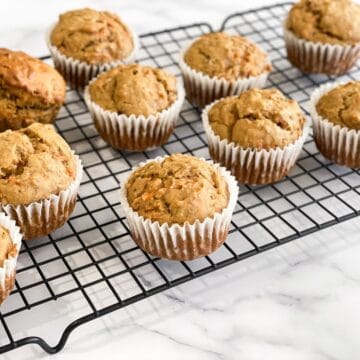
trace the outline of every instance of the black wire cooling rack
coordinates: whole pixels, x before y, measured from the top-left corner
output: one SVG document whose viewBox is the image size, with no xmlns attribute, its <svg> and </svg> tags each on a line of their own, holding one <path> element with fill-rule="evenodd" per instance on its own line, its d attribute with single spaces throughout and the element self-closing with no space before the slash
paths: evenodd
<svg viewBox="0 0 360 360">
<path fill-rule="evenodd" d="M 186 262 L 173 262 L 151 257 L 138 248 L 129 235 L 127 224 L 119 202 L 118 186 L 124 176 L 139 162 L 157 156 L 177 152 L 188 153 L 205 158 L 209 157 L 205 136 L 198 111 L 186 101 L 173 135 L 165 146 L 153 151 L 138 153 L 115 151 L 98 136 L 80 93 L 68 91 L 66 103 L 58 117 L 56 124 L 58 130 L 82 159 L 85 167 L 76 210 L 67 224 L 48 237 L 24 243 L 18 262 L 16 286 L 9 299 L 1 306 L 0 325 L 0 354 L 27 344 L 39 344 L 47 353 L 56 353 L 62 349 L 72 331 L 80 325 L 155 294 L 215 270 L 321 229 L 354 217 L 360 214 L 360 171 L 337 166 L 325 160 L 318 152 L 311 136 L 307 141 L 297 164 L 288 177 L 273 185 L 256 187 L 242 186 L 232 222 L 228 240 L 217 252 L 205 258 Z M 249 37 L 259 44 L 270 54 L 274 68 L 269 80 L 269 86 L 274 86 L 300 103 L 306 113 L 309 96 L 315 87 L 330 80 L 327 76 L 304 75 L 287 62 L 282 35 L 282 23 L 290 4 L 280 4 L 232 15 L 223 22 L 222 29 Z M 190 40 L 213 30 L 209 24 L 202 23 L 141 35 L 141 46 L 137 59 L 140 63 L 164 68 L 180 76 L 177 60 L 179 51 Z M 345 80 L 359 78 L 360 71 L 358 67 L 340 79 Z M 59 331 L 54 335 L 54 324 Z M 50 339 L 49 330 L 50 323 L 52 327 Z"/>
</svg>

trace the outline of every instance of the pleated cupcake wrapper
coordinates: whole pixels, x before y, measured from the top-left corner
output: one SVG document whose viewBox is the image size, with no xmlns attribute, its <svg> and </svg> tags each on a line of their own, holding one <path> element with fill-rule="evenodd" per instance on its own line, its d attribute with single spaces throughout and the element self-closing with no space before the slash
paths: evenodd
<svg viewBox="0 0 360 360">
<path fill-rule="evenodd" d="M 184 56 L 186 52 L 191 46 L 193 42 L 192 42 L 180 53 L 179 64 L 183 77 L 187 97 L 192 103 L 201 108 L 214 101 L 223 97 L 237 95 L 251 88 L 263 88 L 266 84 L 269 72 L 265 72 L 261 75 L 244 78 L 240 78 L 234 81 L 229 81 L 223 78 L 211 77 L 199 71 L 192 69 L 184 60 Z"/>
<path fill-rule="evenodd" d="M 127 57 L 123 59 L 101 64 L 90 64 L 65 55 L 59 51 L 57 47 L 51 44 L 50 36 L 55 26 L 55 23 L 49 30 L 46 37 L 47 44 L 56 69 L 60 72 L 72 89 L 79 90 L 83 90 L 90 80 L 97 76 L 98 74 L 120 65 L 125 64 L 133 63 L 137 52 L 139 48 L 139 40 L 135 32 L 128 26 L 128 28 L 132 37 L 134 46 L 133 50 Z"/>
<path fill-rule="evenodd" d="M 205 161 L 214 167 L 225 180 L 228 186 L 229 194 L 229 199 L 227 207 L 223 209 L 221 213 L 216 213 L 213 218 L 207 218 L 203 221 L 196 220 L 193 224 L 185 223 L 184 225 L 174 224 L 170 225 L 166 223 L 161 224 L 157 221 L 152 221 L 141 216 L 130 207 L 127 198 L 126 184 L 131 174 L 122 182 L 122 186 L 120 190 L 120 200 L 126 215 L 133 238 L 140 248 L 154 256 L 165 258 L 172 260 L 190 260 L 198 257 L 207 255 L 216 250 L 226 239 L 233 212 L 236 204 L 239 190 L 235 178 L 224 168 L 210 161 Z M 160 163 L 167 157 L 157 157 L 141 164 L 137 167 L 133 169 L 133 171 L 151 161 L 156 161 Z"/>
<path fill-rule="evenodd" d="M 72 212 L 76 202 L 76 198 L 82 177 L 83 169 L 81 161 L 79 157 L 75 155 L 76 161 L 76 178 L 67 188 L 56 195 L 54 194 L 47 199 L 42 200 L 25 205 L 14 205 L 10 204 L 4 205 L 0 205 L 0 210 L 4 212 L 16 221 L 23 234 L 24 239 L 29 240 L 40 236 L 44 236 L 55 230 L 64 224 Z"/>
<path fill-rule="evenodd" d="M 10 293 L 14 286 L 17 260 L 21 246 L 22 236 L 20 233 L 20 229 L 16 225 L 15 221 L 11 220 L 11 218 L 4 213 L 0 213 L 0 226 L 8 230 L 12 242 L 16 247 L 16 252 L 15 256 L 12 256 L 7 259 L 5 259 L 2 267 L 0 267 L 0 305 L 4 300 Z"/>
<path fill-rule="evenodd" d="M 120 114 L 105 110 L 90 99 L 89 86 L 85 89 L 84 98 L 88 108 L 91 114 L 96 127 L 101 137 L 114 148 L 133 151 L 141 151 L 158 147 L 166 143 L 174 128 L 184 100 L 185 92 L 181 82 L 177 79 L 177 98 L 171 106 L 155 115 L 145 116 L 141 116 Z"/>
<path fill-rule="evenodd" d="M 307 122 L 304 126 L 302 135 L 295 142 L 284 147 L 267 150 L 264 149 L 260 150 L 242 147 L 232 142 L 230 143 L 225 139 L 221 140 L 219 136 L 214 133 L 209 123 L 208 114 L 210 110 L 219 100 L 217 100 L 204 109 L 202 115 L 202 121 L 207 136 L 210 154 L 213 160 L 224 166 L 236 177 L 238 181 L 245 184 L 256 185 L 272 183 L 277 181 L 287 175 L 287 174 L 295 164 L 301 152 L 304 143 L 309 133 L 309 123 Z"/>
<path fill-rule="evenodd" d="M 319 150 L 325 157 L 338 164 L 354 168 L 360 168 L 360 130 L 351 129 L 337 125 L 319 115 L 316 110 L 316 106 L 321 97 L 333 89 L 345 83 L 338 83 L 324 84 L 314 91 L 310 100 L 310 112 L 313 123 L 314 138 Z"/>
<path fill-rule="evenodd" d="M 329 44 L 318 43 L 299 38 L 293 33 L 284 27 L 284 35 L 287 52 L 290 62 L 301 70 L 307 73 L 321 73 L 331 75 L 338 75 L 344 73 L 353 67 L 360 56 L 360 43 L 353 46 L 349 45 Z"/>
</svg>

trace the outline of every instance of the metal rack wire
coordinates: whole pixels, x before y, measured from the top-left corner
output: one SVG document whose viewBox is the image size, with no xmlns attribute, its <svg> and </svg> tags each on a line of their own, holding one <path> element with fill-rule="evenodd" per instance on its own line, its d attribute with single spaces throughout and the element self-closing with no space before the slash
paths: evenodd
<svg viewBox="0 0 360 360">
<path fill-rule="evenodd" d="M 115 151 L 100 139 L 92 123 L 81 94 L 68 90 L 66 103 L 58 117 L 56 124 L 58 130 L 82 159 L 85 165 L 85 174 L 80 191 L 76 210 L 66 225 L 46 238 L 24 243 L 19 259 L 16 286 L 10 297 L 1 307 L 0 322 L 0 354 L 27 344 L 39 344 L 47 353 L 56 353 L 62 349 L 72 331 L 80 325 L 155 294 L 215 270 L 321 229 L 360 215 L 360 171 L 336 166 L 323 158 L 318 152 L 311 136 L 307 141 L 297 164 L 288 177 L 273 185 L 255 187 L 241 186 L 228 240 L 217 252 L 205 258 L 186 262 L 172 262 L 152 257 L 140 250 L 132 240 L 119 202 L 118 185 L 124 175 L 138 162 L 160 155 L 180 152 L 208 158 L 209 156 L 198 110 L 186 102 L 173 135 L 164 147 L 150 152 L 134 153 Z M 280 4 L 229 16 L 221 27 L 229 32 L 239 33 L 253 39 L 270 53 L 274 68 L 269 83 L 300 103 L 305 111 L 311 91 L 320 84 L 330 80 L 327 76 L 305 75 L 290 65 L 286 58 L 281 28 L 283 19 L 289 8 L 289 4 Z M 177 60 L 179 50 L 190 40 L 212 30 L 210 24 L 202 23 L 146 34 L 140 37 L 142 47 L 136 60 L 141 63 L 164 68 L 180 76 Z M 360 71 L 359 66 L 340 80 L 358 79 Z M 48 323 L 56 324 L 60 332 L 49 339 Z M 50 340 L 57 345 L 49 346 Z M 37 321 L 25 321 L 32 318 Z"/>
</svg>

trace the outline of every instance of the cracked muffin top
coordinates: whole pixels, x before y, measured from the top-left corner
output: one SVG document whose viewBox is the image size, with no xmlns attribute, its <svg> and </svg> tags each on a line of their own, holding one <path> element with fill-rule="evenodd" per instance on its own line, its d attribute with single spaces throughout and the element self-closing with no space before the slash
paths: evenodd
<svg viewBox="0 0 360 360">
<path fill-rule="evenodd" d="M 126 184 L 128 202 L 132 209 L 145 218 L 161 223 L 182 225 L 186 222 L 193 223 L 197 220 L 202 221 L 208 217 L 213 217 L 215 213 L 219 213 L 227 206 L 229 199 L 229 190 L 225 180 L 214 167 L 204 161 L 192 156 L 178 154 L 174 154 L 159 162 L 153 161 L 137 169 L 130 177 Z"/>
<path fill-rule="evenodd" d="M 191 45 L 184 55 L 184 62 L 193 69 L 201 72 L 212 77 L 223 78 L 229 81 L 252 76 L 258 76 L 272 70 L 267 54 L 253 42 L 239 35 L 230 35 L 224 32 L 217 32 L 203 35 Z"/>
<path fill-rule="evenodd" d="M 63 138 L 56 133 L 53 126 L 36 123 L 26 128 L 15 131 L 8 130 L 0 134 L 0 203 L 17 205 L 21 204 L 26 205 L 33 202 L 48 198 L 51 194 L 57 194 L 61 191 L 67 188 L 76 176 L 76 167 L 75 158 L 70 148 Z"/>
<path fill-rule="evenodd" d="M 87 8 L 70 11 L 60 15 L 59 20 L 52 31 L 50 37 L 51 44 L 57 47 L 60 52 L 69 57 L 91 64 L 100 64 L 123 59 L 130 55 L 134 48 L 134 42 L 130 30 L 120 19 L 117 15 L 104 11 L 98 11 Z"/>
<path fill-rule="evenodd" d="M 315 42 L 344 45 L 348 44 L 352 45 L 360 42 L 360 6 L 349 0 L 302 0 L 294 5 L 290 11 L 286 21 L 286 27 L 296 35 L 301 38 Z"/>
<path fill-rule="evenodd" d="M 337 125 L 351 129 L 360 130 L 360 82 L 349 82 L 349 83 L 336 87 L 321 97 L 316 105 L 316 110 L 319 115 L 331 122 Z"/>
<path fill-rule="evenodd" d="M 28 125 L 36 121 L 43 122 L 49 122 L 54 119 L 65 98 L 66 85 L 62 77 L 54 68 L 47 64 L 20 51 L 14 51 L 3 48 L 0 48 L 0 132 L 9 129 L 17 129 Z"/>
<path fill-rule="evenodd" d="M 237 96 L 225 98 L 219 101 L 212 106 L 208 113 L 209 123 L 214 132 L 222 139 L 225 139 L 238 145 L 246 148 L 263 149 L 267 150 L 278 147 L 282 148 L 296 141 L 302 134 L 305 121 L 304 115 L 296 101 L 286 98 L 278 89 L 251 89 Z"/>
<path fill-rule="evenodd" d="M 176 77 L 160 69 L 134 64 L 129 65 L 122 65 L 103 73 L 94 81 L 89 85 L 89 92 L 91 100 L 106 110 L 127 115 L 146 116 L 153 115 L 171 106 L 177 97 L 176 82 Z"/>
<path fill-rule="evenodd" d="M 1 226 L 0 227 L 0 267 L 3 267 L 4 263 L 5 260 L 10 258 L 16 256 L 17 252 L 17 249 L 10 236 L 10 234 L 8 230 Z"/>
</svg>

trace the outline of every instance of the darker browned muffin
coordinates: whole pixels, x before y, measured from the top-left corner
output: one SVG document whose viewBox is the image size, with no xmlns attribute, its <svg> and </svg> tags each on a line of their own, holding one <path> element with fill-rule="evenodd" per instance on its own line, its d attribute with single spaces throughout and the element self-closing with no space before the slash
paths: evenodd
<svg viewBox="0 0 360 360">
<path fill-rule="evenodd" d="M 19 51 L 13 51 L 6 49 L 0 49 L 0 131 L 11 129 L 19 129 L 27 126 L 35 122 L 48 123 L 53 122 L 65 98 L 65 82 L 59 73 L 52 67 L 39 60 Z"/>
</svg>

